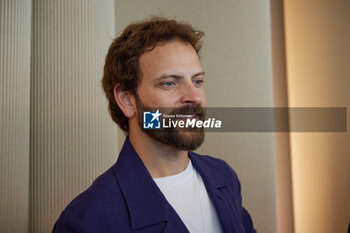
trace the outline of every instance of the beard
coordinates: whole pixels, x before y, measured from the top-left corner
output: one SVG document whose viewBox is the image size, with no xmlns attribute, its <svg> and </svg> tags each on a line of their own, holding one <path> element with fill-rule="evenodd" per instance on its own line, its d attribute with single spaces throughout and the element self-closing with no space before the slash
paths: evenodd
<svg viewBox="0 0 350 233">
<path fill-rule="evenodd" d="M 137 106 L 137 110 L 139 126 L 148 136 L 157 141 L 161 143 L 175 148 L 181 150 L 188 151 L 197 149 L 203 142 L 205 137 L 203 128 L 175 128 L 175 127 L 155 129 L 143 129 L 143 111 L 155 111 L 161 108 L 154 108 L 145 106 L 139 98 L 136 98 Z M 187 115 L 194 114 L 201 120 L 204 120 L 205 116 L 205 111 L 201 106 L 197 105 L 193 106 L 193 105 L 174 109 L 168 113 L 161 111 L 163 115 L 164 114 L 174 115 L 179 114 Z"/>
</svg>

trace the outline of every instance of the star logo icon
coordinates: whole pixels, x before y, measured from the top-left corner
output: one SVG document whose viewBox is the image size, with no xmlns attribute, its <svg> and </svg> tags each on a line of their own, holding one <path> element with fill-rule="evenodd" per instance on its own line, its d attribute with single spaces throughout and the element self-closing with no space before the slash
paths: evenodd
<svg viewBox="0 0 350 233">
<path fill-rule="evenodd" d="M 159 116 L 161 116 L 161 112 L 160 114 L 159 109 L 156 109 L 158 110 L 154 113 L 151 113 L 151 114 L 153 117 L 151 121 L 152 122 L 155 120 L 159 121 Z"/>
</svg>

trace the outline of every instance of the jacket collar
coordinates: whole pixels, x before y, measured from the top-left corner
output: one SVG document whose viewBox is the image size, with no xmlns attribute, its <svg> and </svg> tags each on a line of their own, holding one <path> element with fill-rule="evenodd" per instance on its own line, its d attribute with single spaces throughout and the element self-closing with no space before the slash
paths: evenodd
<svg viewBox="0 0 350 233">
<path fill-rule="evenodd" d="M 189 152 L 189 156 L 193 164 L 196 169 L 200 174 L 204 183 L 208 193 L 214 205 L 221 224 L 222 232 L 226 233 L 239 232 L 244 232 L 244 230 L 240 220 L 241 212 L 240 206 L 235 206 L 237 207 L 230 210 L 228 207 L 232 205 L 233 199 L 241 197 L 239 196 L 229 196 L 225 195 L 225 191 L 227 194 L 227 189 L 229 185 L 229 182 L 233 182 L 232 178 L 221 175 L 217 172 L 223 169 L 223 163 L 219 164 L 218 162 L 212 163 L 207 160 L 213 158 L 205 158 L 205 156 L 202 156 L 193 152 Z"/>
<path fill-rule="evenodd" d="M 226 179 L 222 179 L 218 177 L 208 165 L 201 159 L 201 155 L 198 154 L 193 152 L 189 152 L 188 154 L 194 167 L 200 174 L 204 183 L 207 185 L 217 189 L 222 188 L 227 186 L 227 184 Z"/>
<path fill-rule="evenodd" d="M 131 228 L 135 230 L 147 226 L 162 222 L 168 220 L 168 204 L 164 196 L 159 189 L 134 149 L 127 136 L 117 161 L 114 167 L 114 171 L 119 183 L 130 213 Z"/>
<path fill-rule="evenodd" d="M 232 223 L 232 216 L 229 212 L 228 208 L 229 204 L 229 200 L 225 196 L 222 191 L 228 186 L 226 177 L 221 177 L 213 171 L 218 169 L 213 169 L 207 162 L 206 164 L 204 160 L 201 155 L 199 155 L 193 152 L 189 152 L 189 156 L 195 168 L 200 174 L 209 195 L 214 205 L 221 224 L 222 232 L 236 232 Z M 218 168 L 219 169 L 223 168 Z"/>
</svg>

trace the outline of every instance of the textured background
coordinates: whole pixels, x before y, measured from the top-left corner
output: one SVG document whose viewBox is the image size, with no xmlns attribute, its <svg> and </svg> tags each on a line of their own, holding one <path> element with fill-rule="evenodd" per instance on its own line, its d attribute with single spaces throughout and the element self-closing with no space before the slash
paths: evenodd
<svg viewBox="0 0 350 233">
<path fill-rule="evenodd" d="M 30 117 L 30 42 L 31 2 L 26 0 L 19 1 L 0 1 L 0 105 L 1 103 L 0 112 L 0 232 L 27 232 L 28 223 L 29 197 L 29 139 L 30 125 L 29 121 Z"/>
<path fill-rule="evenodd" d="M 333 1 L 323 0 L 312 0 L 306 1 L 294 0 L 285 2 L 285 25 L 289 106 L 294 107 L 303 107 L 307 106 L 324 107 L 328 106 L 339 107 L 347 107 L 347 122 L 350 122 L 349 110 L 350 104 L 350 0 L 337 0 Z M 290 145 L 292 150 L 291 159 L 295 220 L 295 232 L 300 233 L 316 232 L 337 233 L 346 232 L 350 221 L 350 133 L 291 133 Z"/>
<path fill-rule="evenodd" d="M 101 89 L 101 81 L 105 54 L 114 34 L 114 22 L 113 1 L 96 1 L 92 0 L 60 1 L 33 0 L 32 11 L 31 94 L 30 173 L 30 232 L 49 232 L 58 215 L 72 198 L 91 184 L 94 178 L 113 164 L 117 157 L 117 139 L 116 126 L 111 122 L 106 110 L 106 102 Z"/>
</svg>

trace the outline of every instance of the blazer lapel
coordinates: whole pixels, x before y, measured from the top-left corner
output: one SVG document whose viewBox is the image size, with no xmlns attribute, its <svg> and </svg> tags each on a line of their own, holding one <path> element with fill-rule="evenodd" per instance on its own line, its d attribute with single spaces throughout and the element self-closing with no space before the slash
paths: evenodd
<svg viewBox="0 0 350 233">
<path fill-rule="evenodd" d="M 168 221 L 164 230 L 163 233 L 190 233 L 181 219 L 171 205 L 169 203 L 169 221 Z"/>
<path fill-rule="evenodd" d="M 240 233 L 245 231 L 242 225 L 240 220 L 241 216 L 240 210 L 241 206 L 237 206 L 236 202 L 233 199 L 236 198 L 232 195 L 230 195 L 228 184 L 226 180 L 219 177 L 200 157 L 201 156 L 193 152 L 189 152 L 189 156 L 193 164 L 193 165 L 200 174 L 202 178 L 206 188 L 209 196 L 213 203 L 220 221 L 223 233 Z"/>
<path fill-rule="evenodd" d="M 130 214 L 131 228 L 134 230 L 159 223 L 164 222 L 168 220 L 168 204 L 163 194 L 162 194 L 134 149 L 131 144 L 127 136 L 122 149 L 119 155 L 117 163 L 115 164 L 114 171 L 118 180 Z"/>
<path fill-rule="evenodd" d="M 185 233 L 189 233 L 181 219 L 173 208 L 168 202 L 165 197 L 156 184 L 146 168 L 127 137 L 118 158 L 118 160 L 113 169 L 119 183 L 129 211 L 130 216 L 131 228 L 133 230 L 137 230 L 149 226 L 155 225 L 164 222 L 165 224 L 164 233 L 174 233 L 178 232 Z"/>
</svg>

